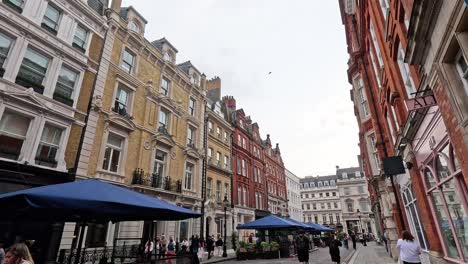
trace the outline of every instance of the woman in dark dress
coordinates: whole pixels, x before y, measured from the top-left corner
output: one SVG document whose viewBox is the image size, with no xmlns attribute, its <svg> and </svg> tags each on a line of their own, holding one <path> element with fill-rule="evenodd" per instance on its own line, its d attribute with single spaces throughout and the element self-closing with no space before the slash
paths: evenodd
<svg viewBox="0 0 468 264">
<path fill-rule="evenodd" d="M 340 257 L 340 251 L 339 247 L 341 247 L 341 242 L 334 237 L 335 238 L 332 238 L 330 242 L 329 249 L 330 255 L 333 263 L 335 263 L 339 264 L 341 260 Z"/>
</svg>

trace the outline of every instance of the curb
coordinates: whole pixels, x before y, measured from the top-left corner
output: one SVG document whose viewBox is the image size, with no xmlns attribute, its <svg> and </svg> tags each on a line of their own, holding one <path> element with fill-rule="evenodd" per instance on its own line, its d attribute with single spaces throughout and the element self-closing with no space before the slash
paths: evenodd
<svg viewBox="0 0 468 264">
<path fill-rule="evenodd" d="M 356 254 L 357 252 L 357 250 L 352 250 L 354 251 L 350 252 L 344 261 L 345 264 L 347 264 L 351 263 L 351 261 Z"/>
<path fill-rule="evenodd" d="M 237 258 L 234 256 L 232 257 L 221 258 L 219 259 L 206 261 L 200 262 L 203 264 L 219 263 L 222 262 L 230 260 L 234 260 Z"/>
</svg>

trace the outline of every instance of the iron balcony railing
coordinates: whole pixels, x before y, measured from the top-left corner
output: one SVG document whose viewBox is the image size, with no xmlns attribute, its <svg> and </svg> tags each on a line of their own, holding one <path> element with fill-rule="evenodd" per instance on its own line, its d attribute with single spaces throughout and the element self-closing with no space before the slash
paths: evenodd
<svg viewBox="0 0 468 264">
<path fill-rule="evenodd" d="M 133 174 L 133 178 L 132 183 L 135 184 L 151 187 L 165 190 L 178 193 L 182 193 L 182 182 L 179 180 L 173 181 L 170 176 L 162 176 L 156 173 L 145 173 L 143 169 L 139 168 L 136 168 Z"/>
</svg>

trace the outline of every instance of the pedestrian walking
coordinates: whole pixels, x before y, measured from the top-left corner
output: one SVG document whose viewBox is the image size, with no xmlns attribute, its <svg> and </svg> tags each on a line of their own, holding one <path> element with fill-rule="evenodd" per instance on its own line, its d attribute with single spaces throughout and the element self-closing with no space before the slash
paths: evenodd
<svg viewBox="0 0 468 264">
<path fill-rule="evenodd" d="M 200 239 L 199 242 L 198 254 L 198 258 L 201 263 L 203 260 L 205 249 L 206 244 L 204 240 L 202 239 Z"/>
<path fill-rule="evenodd" d="M 219 256 L 220 258 L 221 254 L 221 253 L 223 245 L 223 241 L 221 237 L 222 236 L 218 234 L 218 238 L 216 242 L 216 246 L 217 256 Z"/>
<path fill-rule="evenodd" d="M 198 252 L 199 248 L 199 244 L 198 235 L 196 236 L 192 235 L 190 242 L 189 249 L 190 253 L 192 256 L 192 263 L 199 263 Z"/>
<path fill-rule="evenodd" d="M 145 252 L 145 259 L 147 260 L 151 260 L 151 256 L 153 252 L 154 248 L 154 243 L 152 239 L 153 238 L 149 238 L 145 245 L 144 254 Z"/>
<path fill-rule="evenodd" d="M 356 250 L 356 236 L 354 232 L 352 231 L 350 231 L 350 235 L 353 246 L 353 249 Z"/>
<path fill-rule="evenodd" d="M 343 241 L 344 247 L 347 249 L 349 249 L 348 240 L 348 236 L 344 231 L 343 234 L 344 232 Z"/>
<path fill-rule="evenodd" d="M 412 234 L 408 231 L 404 230 L 402 233 L 402 238 L 397 241 L 397 245 L 396 246 L 400 251 L 400 259 L 403 263 L 404 264 L 421 264 L 420 256 L 421 252 L 421 248 L 418 244 L 414 242 L 414 238 Z"/>
<path fill-rule="evenodd" d="M 34 264 L 32 257 L 28 248 L 25 243 L 17 243 L 19 244 L 15 244 L 9 248 L 8 249 L 5 255 L 5 264 Z"/>
<path fill-rule="evenodd" d="M 387 230 L 384 230 L 383 237 L 382 239 L 385 245 L 386 252 L 388 252 L 388 235 Z"/>
<path fill-rule="evenodd" d="M 211 257 L 211 254 L 214 250 L 214 245 L 215 241 L 214 240 L 214 236 L 208 236 L 207 241 L 206 239 L 206 243 L 208 254 L 208 259 L 212 258 Z"/>
<path fill-rule="evenodd" d="M 341 242 L 335 237 L 337 236 L 333 236 L 329 244 L 329 252 L 333 263 L 340 264 L 341 260 L 340 259 L 340 251 L 339 247 L 341 247 Z"/>
<path fill-rule="evenodd" d="M 301 231 L 296 241 L 297 252 L 299 263 L 303 264 L 307 264 L 309 261 L 309 255 L 310 243 L 309 239 L 305 236 L 304 235 L 304 231 Z"/>
<path fill-rule="evenodd" d="M 161 236 L 160 247 L 160 256 L 161 258 L 165 258 L 167 250 L 167 240 L 166 240 L 164 235 Z"/>
<path fill-rule="evenodd" d="M 172 237 L 170 237 L 167 246 L 167 252 L 168 264 L 172 264 L 172 259 L 174 255 L 175 257 L 175 243 Z"/>
<path fill-rule="evenodd" d="M 184 238 L 181 243 L 181 249 L 184 254 L 188 251 L 189 247 L 189 243 L 187 239 L 185 238 Z"/>
</svg>

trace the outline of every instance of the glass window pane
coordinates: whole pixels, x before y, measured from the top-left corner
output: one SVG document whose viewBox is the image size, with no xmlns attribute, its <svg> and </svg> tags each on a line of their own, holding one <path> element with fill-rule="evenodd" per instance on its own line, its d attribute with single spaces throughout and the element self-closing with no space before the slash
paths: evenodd
<svg viewBox="0 0 468 264">
<path fill-rule="evenodd" d="M 16 136 L 23 137 L 25 137 L 29 126 L 30 119 L 26 118 L 26 117 L 8 112 L 5 111 L 0 122 L 0 133 L 3 132 L 7 132 L 8 134 L 12 134 Z"/>
<path fill-rule="evenodd" d="M 83 26 L 79 25 L 78 25 L 75 32 L 73 43 L 78 46 L 82 48 L 85 48 L 86 41 L 88 33 L 88 32 Z"/>
<path fill-rule="evenodd" d="M 108 170 L 109 168 L 109 164 L 110 156 L 112 149 L 108 147 L 107 147 L 105 151 L 103 164 L 103 168 L 104 170 Z"/>
<path fill-rule="evenodd" d="M 113 151 L 112 149 L 112 158 L 109 170 L 113 172 L 117 172 L 118 166 L 119 165 L 120 151 L 114 149 Z"/>
<path fill-rule="evenodd" d="M 122 139 L 112 134 L 109 134 L 108 139 L 108 145 L 110 145 L 114 146 L 118 148 L 121 148 L 122 140 Z"/>
<path fill-rule="evenodd" d="M 64 66 L 62 66 L 57 83 L 57 86 L 55 92 L 67 97 L 67 98 L 71 98 L 74 90 L 76 81 L 78 77 L 78 73 L 75 72 Z"/>
<path fill-rule="evenodd" d="M 0 34 L 0 67 L 2 67 L 4 62 L 5 61 L 10 49 L 12 41 L 13 41 L 11 38 L 1 33 Z"/>
<path fill-rule="evenodd" d="M 449 221 L 450 217 L 446 213 L 443 199 L 442 194 L 438 188 L 430 193 L 431 195 L 433 205 L 435 210 L 436 210 L 436 214 L 442 236 L 445 244 L 447 248 L 448 256 L 454 258 L 458 259 L 459 256 L 455 241 L 456 237 L 452 232 L 450 228 Z"/>
<path fill-rule="evenodd" d="M 438 155 L 436 159 L 436 163 L 437 173 L 439 177 L 439 181 L 441 181 L 446 178 L 450 175 L 450 172 L 447 160 L 443 157 L 439 155 Z"/>
<path fill-rule="evenodd" d="M 456 187 L 456 181 L 453 177 L 447 184 L 442 185 L 442 191 L 445 197 L 449 213 L 449 219 L 451 219 L 455 229 L 456 237 L 457 238 L 465 256 L 465 259 L 468 259 L 468 216 L 461 201 L 462 201 L 463 197 L 459 193 Z M 447 197 L 453 197 L 450 199 Z"/>
<path fill-rule="evenodd" d="M 426 168 L 424 173 L 425 175 L 425 177 L 424 177 L 426 181 L 427 187 L 430 188 L 434 186 L 435 186 L 436 182 L 436 180 L 432 172 L 427 168 Z"/>
<path fill-rule="evenodd" d="M 57 30 L 60 16 L 60 11 L 54 7 L 50 5 L 48 5 L 42 23 L 46 24 L 47 26 L 48 27 L 52 29 Z"/>
<path fill-rule="evenodd" d="M 41 142 L 49 143 L 50 144 L 57 145 L 57 147 L 60 143 L 60 141 L 62 130 L 62 129 L 49 125 L 45 125 L 44 128 L 41 139 Z"/>
</svg>

